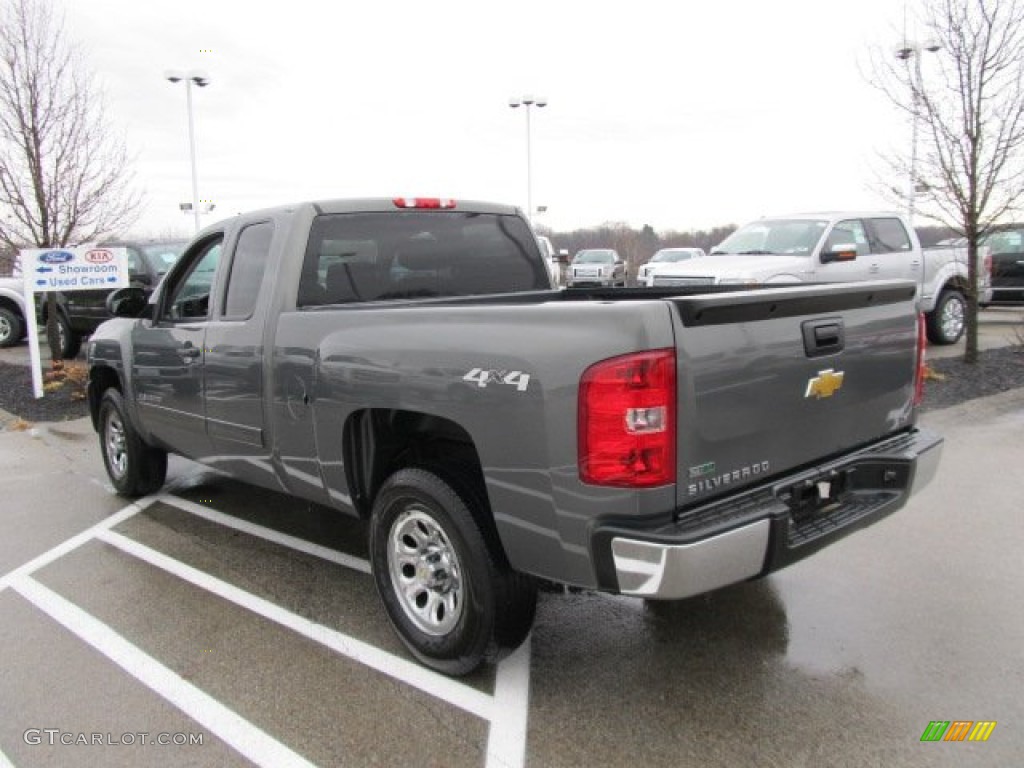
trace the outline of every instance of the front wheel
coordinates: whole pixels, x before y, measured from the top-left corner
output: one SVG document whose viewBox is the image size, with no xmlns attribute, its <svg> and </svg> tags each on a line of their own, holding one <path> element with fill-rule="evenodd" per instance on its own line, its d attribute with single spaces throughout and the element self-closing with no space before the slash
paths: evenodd
<svg viewBox="0 0 1024 768">
<path fill-rule="evenodd" d="M 966 300 L 960 292 L 952 290 L 946 290 L 941 292 L 932 312 L 926 315 L 926 328 L 929 341 L 938 345 L 950 345 L 956 343 L 962 335 L 965 329 L 966 307 Z"/>
<path fill-rule="evenodd" d="M 402 469 L 384 483 L 374 503 L 370 529 L 370 555 L 377 591 L 393 626 L 411 653 L 426 665 L 447 675 L 466 675 L 488 658 L 495 658 L 502 650 L 516 647 L 526 638 L 533 621 L 536 602 L 536 585 L 531 578 L 513 571 L 497 548 L 496 537 L 481 527 L 470 508 L 480 504 L 470 491 L 457 492 L 454 487 L 434 473 L 421 469 Z"/>
<path fill-rule="evenodd" d="M 98 420 L 100 445 L 106 470 L 112 484 L 119 495 L 131 498 L 153 493 L 162 486 L 166 478 L 167 456 L 165 451 L 147 445 L 133 427 L 126 414 L 122 395 L 115 389 L 107 389 L 101 401 Z"/>
</svg>

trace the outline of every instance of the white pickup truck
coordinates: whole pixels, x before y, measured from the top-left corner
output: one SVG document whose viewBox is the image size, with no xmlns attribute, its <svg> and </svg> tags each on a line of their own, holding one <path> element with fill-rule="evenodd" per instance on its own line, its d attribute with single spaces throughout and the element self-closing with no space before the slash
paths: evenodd
<svg viewBox="0 0 1024 768">
<path fill-rule="evenodd" d="M 20 277 L 0 277 L 0 348 L 12 346 L 16 344 L 24 338 L 27 331 L 26 316 L 23 281 Z"/>
<path fill-rule="evenodd" d="M 917 282 L 919 308 L 925 315 L 929 340 L 936 344 L 952 344 L 959 340 L 965 327 L 968 274 L 966 249 L 951 247 L 922 249 L 913 228 L 898 213 L 845 211 L 781 216 L 762 219 L 743 226 L 710 251 L 710 256 L 665 265 L 649 276 L 644 284 L 654 287 L 702 285 L 741 285 L 804 282 L 851 282 L 878 279 L 908 279 Z M 984 305 L 991 299 L 991 258 L 985 250 L 978 301 Z"/>
</svg>

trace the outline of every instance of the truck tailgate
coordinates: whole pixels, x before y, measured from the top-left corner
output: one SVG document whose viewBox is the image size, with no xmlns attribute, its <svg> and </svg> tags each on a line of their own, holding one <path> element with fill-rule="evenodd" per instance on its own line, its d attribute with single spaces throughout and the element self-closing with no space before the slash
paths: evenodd
<svg viewBox="0 0 1024 768">
<path fill-rule="evenodd" d="M 678 397 L 677 422 L 677 507 L 690 507 L 829 458 L 898 431 L 912 423 L 918 329 L 914 284 L 902 280 L 870 283 L 802 286 L 671 299 L 675 309 Z"/>
</svg>

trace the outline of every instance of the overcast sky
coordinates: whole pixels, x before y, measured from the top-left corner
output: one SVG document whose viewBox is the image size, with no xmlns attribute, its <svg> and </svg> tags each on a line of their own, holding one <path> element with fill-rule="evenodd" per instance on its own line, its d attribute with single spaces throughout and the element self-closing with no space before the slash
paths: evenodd
<svg viewBox="0 0 1024 768">
<path fill-rule="evenodd" d="M 533 203 L 548 207 L 535 221 L 560 230 L 615 221 L 681 230 L 741 222 L 767 214 L 842 208 L 892 207 L 877 194 L 879 151 L 910 146 L 909 125 L 864 78 L 871 49 L 892 50 L 904 25 L 901 0 L 841 0 L 568 2 L 529 0 L 502 3 L 441 0 L 239 2 L 235 0 L 64 0 L 67 34 L 82 45 L 105 93 L 108 121 L 127 141 L 147 206 L 136 230 L 143 235 L 191 234 L 192 222 L 177 206 L 191 198 L 185 88 L 162 79 L 165 69 L 204 69 L 212 80 L 208 88 L 193 89 L 200 197 L 218 206 L 204 223 L 247 210 L 309 199 L 363 196 L 427 195 L 526 204 L 526 128 L 524 111 L 509 109 L 508 97 L 530 94 L 547 97 L 548 107 L 532 111 Z"/>
</svg>

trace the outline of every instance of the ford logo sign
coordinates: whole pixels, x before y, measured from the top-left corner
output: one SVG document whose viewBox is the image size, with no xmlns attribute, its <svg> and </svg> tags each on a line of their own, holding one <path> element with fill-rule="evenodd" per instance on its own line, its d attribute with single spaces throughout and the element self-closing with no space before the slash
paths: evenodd
<svg viewBox="0 0 1024 768">
<path fill-rule="evenodd" d="M 67 251 L 55 250 L 57 251 L 48 251 L 43 253 L 38 256 L 38 261 L 48 264 L 61 264 L 69 262 L 74 259 L 74 254 Z"/>
</svg>

